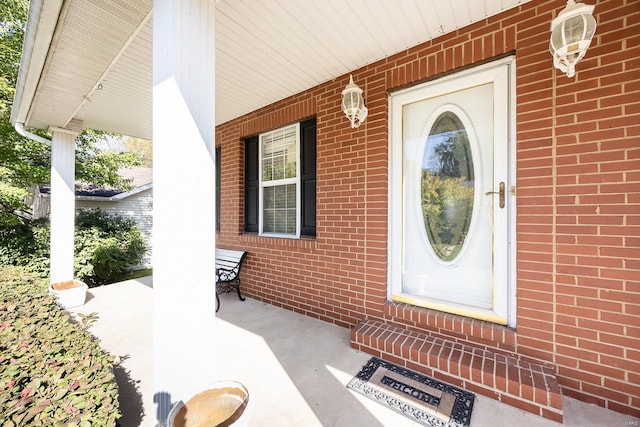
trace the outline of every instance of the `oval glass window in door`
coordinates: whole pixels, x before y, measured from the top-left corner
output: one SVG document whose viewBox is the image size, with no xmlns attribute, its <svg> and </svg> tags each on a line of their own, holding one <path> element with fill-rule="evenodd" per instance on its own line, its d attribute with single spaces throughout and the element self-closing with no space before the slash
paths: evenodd
<svg viewBox="0 0 640 427">
<path fill-rule="evenodd" d="M 435 255 L 444 262 L 454 261 L 462 249 L 471 223 L 474 199 L 474 170 L 470 144 L 467 132 L 458 116 L 450 111 L 445 111 L 436 118 L 427 138 L 422 164 L 421 183 L 421 204 L 425 230 Z"/>
</svg>

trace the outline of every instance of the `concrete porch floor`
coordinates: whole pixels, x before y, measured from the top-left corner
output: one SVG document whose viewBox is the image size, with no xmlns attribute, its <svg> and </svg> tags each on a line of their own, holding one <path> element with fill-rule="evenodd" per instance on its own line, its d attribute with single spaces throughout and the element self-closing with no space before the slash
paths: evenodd
<svg viewBox="0 0 640 427">
<path fill-rule="evenodd" d="M 389 426 L 398 427 L 419 425 L 345 387 L 349 381 L 372 356 L 350 348 L 349 330 L 269 305 L 249 298 L 244 302 L 239 301 L 236 294 L 223 294 L 216 321 L 218 330 L 217 357 L 221 379 L 231 379 L 241 382 L 248 388 L 254 403 L 249 426 L 307 427 L 312 426 L 359 426 L 366 427 Z M 121 426 L 160 426 L 158 419 L 165 415 L 158 414 L 153 401 L 152 358 L 152 278 L 148 277 L 90 289 L 85 306 L 74 308 L 73 313 L 97 313 L 99 318 L 90 330 L 101 342 L 103 349 L 123 359 L 115 371 L 119 386 L 122 413 Z M 509 426 L 552 427 L 560 424 L 522 411 L 477 394 L 471 421 L 471 427 L 496 427 Z M 640 426 L 640 420 L 566 397 L 564 401 L 564 426 Z"/>
</svg>

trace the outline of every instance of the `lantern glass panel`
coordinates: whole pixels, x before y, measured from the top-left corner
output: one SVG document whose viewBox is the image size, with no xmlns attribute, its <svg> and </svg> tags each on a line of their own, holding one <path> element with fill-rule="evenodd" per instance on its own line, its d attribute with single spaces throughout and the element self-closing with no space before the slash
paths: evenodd
<svg viewBox="0 0 640 427">
<path fill-rule="evenodd" d="M 566 44 L 568 45 L 576 43 L 583 39 L 585 30 L 583 15 L 579 15 L 569 19 L 563 23 L 563 32 L 566 40 Z"/>
<path fill-rule="evenodd" d="M 343 104 L 343 109 L 346 111 L 351 110 L 356 108 L 360 108 L 360 103 L 361 105 L 360 99 L 361 99 L 356 91 L 351 91 L 353 92 L 349 92 L 344 95 Z"/>
</svg>

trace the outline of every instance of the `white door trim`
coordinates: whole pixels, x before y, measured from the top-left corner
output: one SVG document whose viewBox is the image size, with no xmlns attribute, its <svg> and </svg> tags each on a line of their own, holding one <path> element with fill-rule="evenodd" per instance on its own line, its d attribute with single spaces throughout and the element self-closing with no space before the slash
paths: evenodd
<svg viewBox="0 0 640 427">
<path fill-rule="evenodd" d="M 388 299 L 400 302 L 404 302 L 482 319 L 515 327 L 515 310 L 516 306 L 515 289 L 516 278 L 515 253 L 515 181 L 516 175 L 515 160 L 515 57 L 508 57 L 410 88 L 394 92 L 389 99 L 389 169 L 388 252 Z M 467 308 L 453 306 L 449 304 L 442 305 L 435 301 L 425 303 L 417 301 L 402 294 L 402 274 L 403 270 L 402 245 L 403 213 L 404 199 L 402 179 L 403 173 L 403 115 L 403 106 L 418 101 L 416 94 L 425 89 L 442 94 L 460 90 L 461 79 L 465 79 L 463 85 L 471 86 L 493 81 L 499 73 L 507 83 L 495 85 L 494 99 L 501 100 L 507 119 L 507 126 L 496 127 L 495 132 L 501 132 L 495 139 L 507 141 L 506 147 L 496 153 L 496 161 L 505 164 L 503 171 L 504 176 L 494 176 L 494 185 L 501 181 L 506 182 L 506 194 L 505 217 L 508 223 L 503 232 L 508 235 L 499 238 L 507 243 L 502 256 L 494 257 L 494 271 L 502 271 L 506 278 L 500 301 L 494 298 L 494 309 L 486 312 L 479 310 L 472 312 Z M 498 205 L 498 196 L 496 200 L 494 207 Z"/>
</svg>

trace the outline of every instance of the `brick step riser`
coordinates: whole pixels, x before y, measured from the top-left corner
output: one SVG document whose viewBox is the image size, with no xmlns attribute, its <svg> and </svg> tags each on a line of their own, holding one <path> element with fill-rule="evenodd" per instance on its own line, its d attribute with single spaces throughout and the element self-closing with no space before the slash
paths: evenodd
<svg viewBox="0 0 640 427">
<path fill-rule="evenodd" d="M 351 346 L 357 349 L 440 380 L 558 422 L 563 422 L 562 397 L 558 383 L 554 373 L 550 368 L 503 355 L 408 330 L 401 327 L 370 320 L 362 322 L 351 330 Z"/>
</svg>

